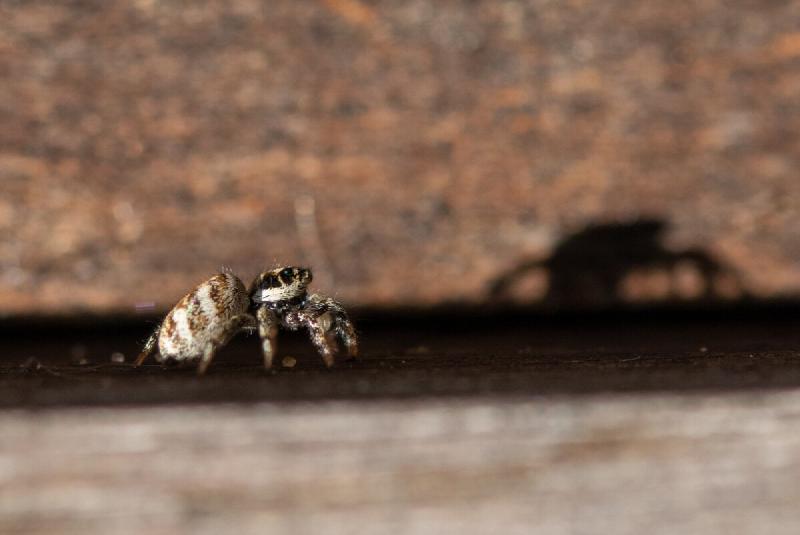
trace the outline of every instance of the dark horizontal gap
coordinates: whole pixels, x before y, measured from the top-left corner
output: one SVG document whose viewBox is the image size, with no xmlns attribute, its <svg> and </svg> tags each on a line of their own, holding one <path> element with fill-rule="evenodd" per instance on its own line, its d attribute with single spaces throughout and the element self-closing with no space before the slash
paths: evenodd
<svg viewBox="0 0 800 535">
<path fill-rule="evenodd" d="M 160 316 L 102 315 L 6 317 L 0 324 L 0 407 L 32 407 L 132 405 L 274 401 L 414 399 L 449 397 L 511 397 L 621 393 L 741 391 L 800 387 L 800 303 L 791 299 L 688 306 L 679 303 L 649 307 L 623 307 L 595 310 L 549 311 L 528 307 L 449 305 L 430 308 L 358 309 L 352 311 L 362 341 L 363 357 L 359 363 L 341 362 L 331 370 L 325 369 L 304 333 L 281 333 L 275 371 L 264 372 L 256 336 L 240 336 L 222 349 L 205 377 L 196 377 L 192 367 L 164 370 L 153 361 L 136 370 L 130 364 Z M 297 364 L 284 366 L 282 358 L 291 356 Z M 125 355 L 122 363 L 112 362 L 113 354 Z"/>
<path fill-rule="evenodd" d="M 549 309 L 536 306 L 497 304 L 448 303 L 434 306 L 364 307 L 350 309 L 350 315 L 360 326 L 381 329 L 413 328 L 423 326 L 427 329 L 462 330 L 470 331 L 476 328 L 512 327 L 534 323 L 543 327 L 576 324 L 601 326 L 624 324 L 658 324 L 708 322 L 748 322 L 800 321 L 800 300 L 793 298 L 778 299 L 748 299 L 726 302 L 661 302 L 657 304 L 633 305 L 576 309 Z M 0 317 L 0 336 L 53 336 L 63 332 L 117 330 L 146 331 L 155 327 L 166 312 L 155 314 L 95 313 L 74 313 L 57 315 L 33 314 Z"/>
</svg>

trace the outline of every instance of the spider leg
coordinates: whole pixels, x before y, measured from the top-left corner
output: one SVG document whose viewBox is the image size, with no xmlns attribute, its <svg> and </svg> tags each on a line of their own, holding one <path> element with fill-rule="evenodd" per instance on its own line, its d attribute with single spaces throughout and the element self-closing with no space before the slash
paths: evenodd
<svg viewBox="0 0 800 535">
<path fill-rule="evenodd" d="M 205 348 L 199 364 L 197 368 L 197 375 L 204 375 L 213 358 L 217 348 L 215 344 L 212 342 L 207 344 Z"/>
<path fill-rule="evenodd" d="M 214 356 L 217 350 L 223 346 L 241 330 L 254 327 L 255 320 L 250 314 L 240 314 L 229 319 L 222 332 L 219 337 L 210 341 L 206 346 L 197 369 L 197 375 L 204 375 Z"/>
<path fill-rule="evenodd" d="M 358 357 L 358 347 L 357 336 L 353 324 L 345 314 L 338 314 L 335 323 L 335 330 L 336 334 L 341 340 L 345 347 L 349 358 L 354 359 Z"/>
<path fill-rule="evenodd" d="M 256 312 L 256 316 L 263 355 L 265 369 L 271 369 L 273 360 L 277 347 L 277 337 L 279 320 L 273 312 L 265 306 L 260 306 Z"/>
<path fill-rule="evenodd" d="M 308 297 L 308 302 L 303 313 L 303 320 L 308 327 L 311 338 L 326 364 L 330 367 L 334 362 L 334 357 L 338 350 L 338 339 L 342 342 L 349 358 L 356 358 L 358 354 L 357 336 L 354 327 L 342 305 L 332 298 L 317 294 L 313 294 Z"/>
<path fill-rule="evenodd" d="M 324 313 L 322 316 L 312 317 L 307 317 L 306 322 L 311 340 L 317 349 L 327 367 L 332 367 L 334 363 L 335 347 L 328 335 L 329 332 L 326 324 L 329 320 Z"/>
<path fill-rule="evenodd" d="M 149 355 L 152 354 L 156 347 L 159 337 L 161 327 L 160 323 L 148 338 L 141 352 L 136 359 L 134 363 L 134 367 L 138 367 L 142 365 Z"/>
</svg>

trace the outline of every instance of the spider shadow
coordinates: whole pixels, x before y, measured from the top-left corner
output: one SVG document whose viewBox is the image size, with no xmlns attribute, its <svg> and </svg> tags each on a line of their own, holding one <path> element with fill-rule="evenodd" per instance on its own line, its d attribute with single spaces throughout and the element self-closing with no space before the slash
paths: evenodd
<svg viewBox="0 0 800 535">
<path fill-rule="evenodd" d="M 632 303 L 662 304 L 667 303 L 701 303 L 728 302 L 735 299 L 744 300 L 748 297 L 738 273 L 701 248 L 669 249 L 664 245 L 664 236 L 668 228 L 667 222 L 656 219 L 643 219 L 626 222 L 591 225 L 563 239 L 546 259 L 526 259 L 490 282 L 489 297 L 494 303 L 515 300 L 550 308 L 612 307 Z M 533 279 L 538 280 L 539 292 L 529 290 Z M 546 280 L 546 290 L 542 291 L 542 280 Z"/>
</svg>

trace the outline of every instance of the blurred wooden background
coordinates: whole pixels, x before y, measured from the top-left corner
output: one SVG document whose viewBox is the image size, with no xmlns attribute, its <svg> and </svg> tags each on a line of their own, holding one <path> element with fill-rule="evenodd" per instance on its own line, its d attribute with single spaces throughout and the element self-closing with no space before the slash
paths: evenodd
<svg viewBox="0 0 800 535">
<path fill-rule="evenodd" d="M 695 251 L 737 277 L 737 287 L 724 295 L 783 296 L 800 290 L 800 134 L 800 5 L 796 2 L 622 2 L 310 0 L 199 2 L 97 0 L 76 2 L 6 1 L 0 3 L 0 314 L 132 311 L 138 302 L 164 307 L 224 264 L 248 279 L 265 266 L 295 262 L 314 266 L 319 287 L 355 305 L 385 306 L 485 301 L 498 281 L 522 267 L 546 260 L 566 240 L 588 226 L 656 220 L 667 226 L 658 246 L 672 252 Z M 634 270 L 620 269 L 621 300 L 669 297 L 671 290 Z M 534 274 L 507 291 L 514 300 L 541 301 L 548 287 Z M 691 298 L 703 293 L 690 283 L 681 296 Z M 584 291 L 584 301 L 609 298 Z M 703 284 L 704 269 L 690 266 Z"/>
<path fill-rule="evenodd" d="M 626 398 L 592 397 L 571 400 L 398 402 L 363 404 L 213 406 L 3 412 L 0 422 L 0 530 L 4 533 L 201 534 L 231 533 L 352 534 L 414 533 L 595 534 L 795 534 L 798 526 L 800 421 L 798 393 L 771 393 L 699 397 L 641 396 Z"/>
<path fill-rule="evenodd" d="M 223 265 L 248 280 L 264 267 L 295 262 L 314 267 L 317 287 L 352 305 L 384 307 L 517 302 L 550 307 L 603 306 L 622 303 L 726 301 L 796 297 L 800 287 L 800 3 L 787 0 L 672 2 L 472 0 L 201 0 L 189 2 L 146 0 L 0 0 L 0 315 L 158 312 Z M 8 321 L 0 369 L 7 408 L 0 412 L 0 532 L 5 533 L 525 533 L 798 533 L 798 345 L 790 307 L 756 309 L 741 323 L 687 318 L 665 336 L 656 317 L 631 336 L 631 320 L 594 325 L 600 316 L 560 329 L 524 315 L 511 335 L 491 324 L 441 322 L 398 326 L 383 315 L 383 331 L 366 328 L 364 363 L 328 371 L 308 355 L 295 372 L 226 374 L 227 352 L 203 381 L 155 369 L 109 378 L 91 367 L 137 351 L 148 322 L 137 317 L 126 332 L 114 319 L 77 331 L 58 319 L 20 328 L 28 320 Z M 338 391 L 396 397 L 332 402 Z M 239 392 L 238 376 L 259 397 L 225 398 L 225 392 Z M 258 358 L 253 339 L 241 343 L 242 358 Z M 302 397 L 322 384 L 328 394 Z"/>
</svg>

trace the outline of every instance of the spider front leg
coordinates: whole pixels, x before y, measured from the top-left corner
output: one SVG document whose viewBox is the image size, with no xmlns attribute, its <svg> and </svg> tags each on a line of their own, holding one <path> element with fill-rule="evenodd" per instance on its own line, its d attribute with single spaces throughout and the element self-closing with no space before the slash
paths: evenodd
<svg viewBox="0 0 800 535">
<path fill-rule="evenodd" d="M 347 351 L 347 354 L 350 359 L 354 359 L 358 357 L 358 347 L 357 338 L 354 327 L 348 316 L 344 313 L 336 316 L 334 327 L 337 335 L 342 341 Z"/>
<path fill-rule="evenodd" d="M 342 305 L 333 299 L 315 294 L 310 296 L 306 314 L 304 319 L 309 331 L 312 341 L 319 351 L 327 366 L 332 366 L 337 348 L 337 338 L 341 340 L 345 347 L 349 358 L 355 358 L 358 354 L 357 338 L 354 327 Z"/>
<path fill-rule="evenodd" d="M 279 320 L 275 313 L 265 306 L 260 306 L 256 312 L 256 316 L 263 355 L 265 369 L 271 369 L 274 356 L 277 348 L 276 344 L 279 324 Z"/>
<path fill-rule="evenodd" d="M 348 358 L 353 359 L 358 356 L 358 344 L 355 329 L 344 308 L 340 303 L 331 298 L 319 298 L 319 306 L 322 310 L 326 311 L 324 315 L 328 317 L 326 330 L 330 332 L 344 344 Z"/>
<path fill-rule="evenodd" d="M 325 364 L 328 368 L 332 367 L 335 361 L 335 341 L 330 334 L 330 321 L 327 313 L 319 316 L 308 316 L 306 322 L 311 340 L 317 349 Z"/>
</svg>

